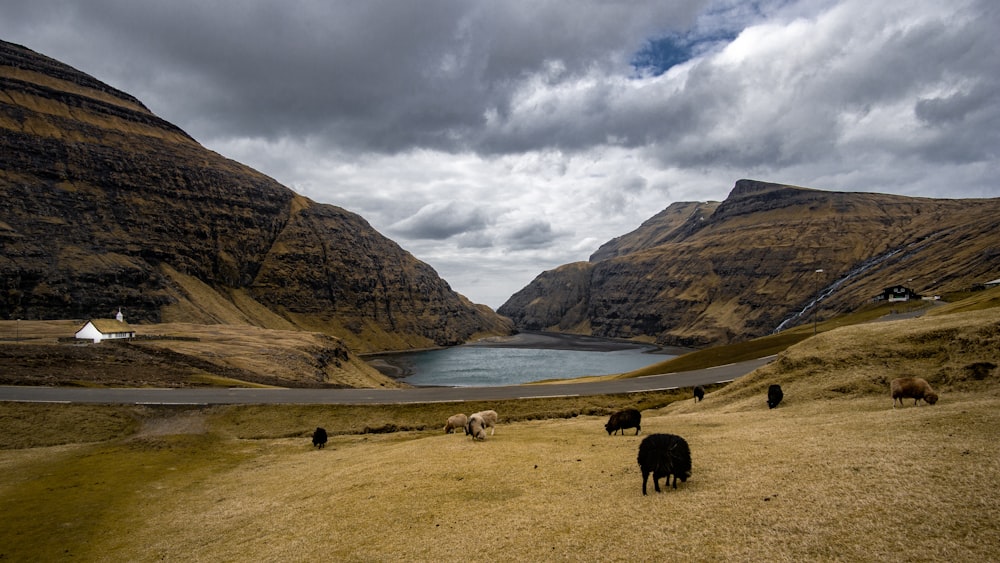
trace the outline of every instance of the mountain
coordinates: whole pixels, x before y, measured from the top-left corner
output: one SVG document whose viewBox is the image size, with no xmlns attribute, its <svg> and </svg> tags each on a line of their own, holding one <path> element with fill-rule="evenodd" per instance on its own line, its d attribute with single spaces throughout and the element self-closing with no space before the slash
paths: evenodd
<svg viewBox="0 0 1000 563">
<path fill-rule="evenodd" d="M 154 115 L 138 100 L 66 65 L 13 43 L 0 43 L 0 318 L 38 319 L 110 317 L 121 307 L 130 323 L 174 322 L 248 325 L 277 329 L 303 329 L 339 337 L 358 352 L 457 344 L 480 334 L 510 334 L 510 321 L 454 292 L 431 268 L 373 229 L 362 217 L 338 207 L 311 201 L 255 170 L 204 148 L 179 128 Z"/>
<path fill-rule="evenodd" d="M 543 273 L 497 309 L 522 329 L 563 331 L 618 338 L 637 338 L 667 345 L 706 346 L 757 337 L 810 320 L 814 311 L 821 318 L 862 308 L 887 287 L 899 284 L 926 295 L 963 290 L 1000 276 L 1000 199 L 927 199 L 873 193 L 837 192 L 740 179 L 724 202 L 675 203 L 628 234 L 603 244 L 587 262 L 569 264 Z"/>
</svg>

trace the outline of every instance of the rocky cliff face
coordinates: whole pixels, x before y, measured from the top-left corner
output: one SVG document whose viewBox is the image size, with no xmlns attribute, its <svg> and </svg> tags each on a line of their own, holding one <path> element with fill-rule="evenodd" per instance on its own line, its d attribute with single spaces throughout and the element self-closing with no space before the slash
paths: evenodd
<svg viewBox="0 0 1000 563">
<path fill-rule="evenodd" d="M 602 246 L 588 261 L 545 272 L 509 300 L 497 311 L 512 318 L 519 328 L 562 330 L 618 338 L 641 338 L 665 344 L 697 346 L 729 342 L 765 335 L 782 326 L 793 326 L 811 318 L 810 305 L 819 294 L 819 318 L 863 307 L 885 287 L 901 283 L 924 295 L 961 290 L 996 277 L 1000 269 L 1000 241 L 995 234 L 1000 223 L 1000 199 L 956 200 L 914 198 L 871 193 L 840 193 L 741 179 L 722 203 L 675 203 L 637 229 Z"/>
<path fill-rule="evenodd" d="M 338 336 L 360 351 L 460 343 L 479 333 L 506 334 L 512 330 L 509 321 L 455 293 L 433 270 L 377 232 L 362 218 L 338 207 L 311 202 L 256 171 L 203 148 L 181 130 L 152 114 L 137 100 L 63 64 L 16 45 L 0 43 L 0 317 L 33 319 L 107 317 L 124 307 L 130 322 L 162 321 L 249 324 L 271 328 L 301 328 Z"/>
</svg>

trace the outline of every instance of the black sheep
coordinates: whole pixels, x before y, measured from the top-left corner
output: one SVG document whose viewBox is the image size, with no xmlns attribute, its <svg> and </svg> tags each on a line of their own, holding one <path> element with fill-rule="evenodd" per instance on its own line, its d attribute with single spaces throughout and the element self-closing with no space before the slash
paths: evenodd
<svg viewBox="0 0 1000 563">
<path fill-rule="evenodd" d="M 770 409 L 776 408 L 783 398 L 783 393 L 780 385 L 774 384 L 769 386 L 767 403 Z"/>
<path fill-rule="evenodd" d="M 688 444 L 683 438 L 670 434 L 655 434 L 645 437 L 639 447 L 637 459 L 643 475 L 643 495 L 647 495 L 647 477 L 652 473 L 655 491 L 661 492 L 658 482 L 660 478 L 666 477 L 665 486 L 670 486 L 670 476 L 674 475 L 672 488 L 677 489 L 677 478 L 684 482 L 691 476 L 692 461 Z"/>
<path fill-rule="evenodd" d="M 616 433 L 619 429 L 624 436 L 624 429 L 633 427 L 636 428 L 635 436 L 640 432 L 641 413 L 636 409 L 632 408 L 619 411 L 612 414 L 605 426 L 609 435 Z"/>
<path fill-rule="evenodd" d="M 699 385 L 694 388 L 693 393 L 696 403 L 704 399 L 705 391 L 703 387 Z"/>
<path fill-rule="evenodd" d="M 313 434 L 312 439 L 313 446 L 322 449 L 325 445 L 328 439 L 327 433 L 325 429 L 320 427 L 317 427 Z"/>
</svg>

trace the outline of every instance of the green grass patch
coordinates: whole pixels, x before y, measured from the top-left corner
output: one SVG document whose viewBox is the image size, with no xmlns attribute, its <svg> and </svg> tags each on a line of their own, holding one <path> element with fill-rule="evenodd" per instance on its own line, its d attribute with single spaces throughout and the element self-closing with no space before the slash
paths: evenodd
<svg viewBox="0 0 1000 563">
<path fill-rule="evenodd" d="M 0 531 L 0 560 L 25 561 L 48 561 L 71 558 L 82 560 L 114 560 L 115 545 L 128 542 L 134 513 L 148 510 L 150 497 L 156 497 L 159 491 L 182 490 L 213 474 L 246 460 L 249 452 L 232 446 L 220 447 L 219 435 L 211 434 L 160 436 L 102 443 L 24 451 L 5 462 L 15 462 L 17 473 L 0 476 L 0 511 L 3 521 Z"/>
<path fill-rule="evenodd" d="M 933 315 L 940 315 L 981 310 L 997 307 L 1000 307 L 1000 287 L 996 287 L 985 290 L 965 293 L 956 295 L 956 297 L 961 296 L 961 299 L 949 299 L 949 303 L 936 308 L 929 313 Z"/>
<path fill-rule="evenodd" d="M 442 403 L 371 405 L 231 405 L 212 408 L 209 414 L 210 426 L 220 432 L 243 439 L 308 438 L 317 427 L 324 427 L 330 435 L 375 434 L 394 432 L 441 433 L 448 417 L 457 413 L 470 414 L 481 410 L 492 409 L 498 411 L 500 424 L 523 421 L 572 418 L 583 415 L 605 416 L 623 408 L 658 409 L 677 401 L 690 398 L 690 391 L 673 390 L 614 395 Z"/>
<path fill-rule="evenodd" d="M 825 332 L 838 328 L 870 322 L 881 318 L 892 313 L 904 313 L 929 307 L 928 303 L 921 301 L 879 305 L 846 315 L 842 315 L 814 324 L 802 325 L 774 334 L 742 342 L 718 346 L 692 352 L 630 372 L 617 376 L 623 378 L 627 378 L 658 374 L 690 371 L 767 357 L 778 353 L 821 332 Z"/>
<path fill-rule="evenodd" d="M 17 449 L 78 443 L 101 442 L 130 435 L 139 428 L 142 418 L 141 409 L 126 405 L 45 404 L 41 403 L 3 403 L 0 409 L 0 449 Z"/>
<path fill-rule="evenodd" d="M 198 373 L 188 377 L 189 382 L 196 385 L 203 385 L 217 387 L 261 388 L 272 388 L 275 386 L 255 383 L 216 375 L 207 373 Z"/>
</svg>

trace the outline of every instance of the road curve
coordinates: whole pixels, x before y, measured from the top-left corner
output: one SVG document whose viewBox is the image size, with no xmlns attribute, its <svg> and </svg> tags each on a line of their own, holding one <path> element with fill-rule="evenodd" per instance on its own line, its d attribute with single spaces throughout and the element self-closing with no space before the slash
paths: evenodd
<svg viewBox="0 0 1000 563">
<path fill-rule="evenodd" d="M 404 389 L 299 389 L 287 388 L 273 389 L 245 388 L 96 388 L 17 386 L 0 386 L 0 401 L 65 403 L 179 405 L 264 404 L 392 404 L 471 401 L 616 394 L 662 390 L 731 381 L 775 359 L 770 357 L 699 370 L 626 379 L 578 383 L 484 387 L 423 387 Z"/>
</svg>

